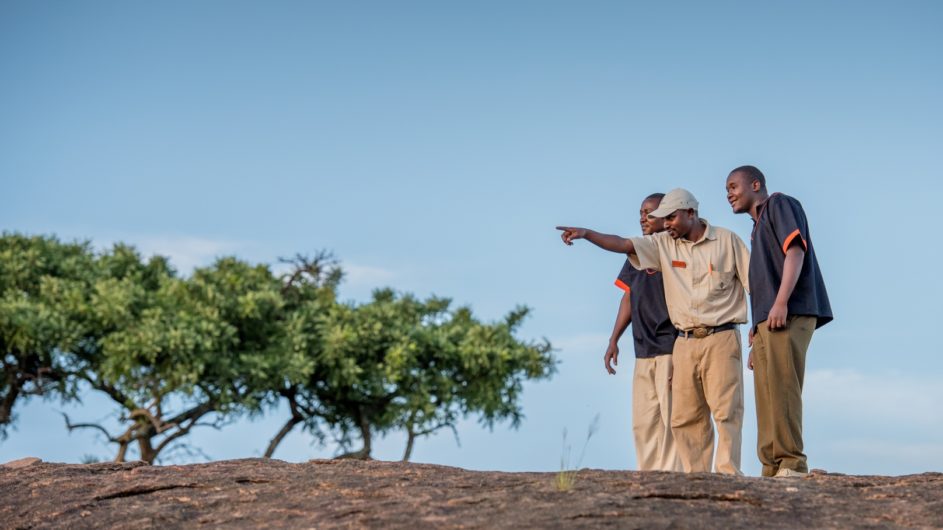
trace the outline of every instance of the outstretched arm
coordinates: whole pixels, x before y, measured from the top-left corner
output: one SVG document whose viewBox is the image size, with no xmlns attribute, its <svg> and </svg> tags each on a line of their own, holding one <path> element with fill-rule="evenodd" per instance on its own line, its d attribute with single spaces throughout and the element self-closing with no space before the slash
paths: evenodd
<svg viewBox="0 0 943 530">
<path fill-rule="evenodd" d="M 631 254 L 635 253 L 635 248 L 631 240 L 614 235 L 606 234 L 602 234 L 588 229 L 576 227 L 557 226 L 556 229 L 561 230 L 561 238 L 565 244 L 572 245 L 573 240 L 580 239 L 585 239 L 590 242 L 601 248 L 612 252 L 624 254 Z"/>
</svg>

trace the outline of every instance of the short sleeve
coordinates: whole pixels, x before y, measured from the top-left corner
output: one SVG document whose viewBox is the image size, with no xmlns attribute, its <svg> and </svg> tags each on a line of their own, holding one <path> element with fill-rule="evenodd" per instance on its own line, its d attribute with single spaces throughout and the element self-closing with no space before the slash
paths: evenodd
<svg viewBox="0 0 943 530">
<path fill-rule="evenodd" d="M 746 245 L 740 237 L 735 234 L 731 233 L 732 240 L 732 246 L 734 251 L 737 276 L 746 292 L 750 293 L 749 279 L 750 259 L 750 253 Z"/>
<path fill-rule="evenodd" d="M 661 271 L 659 248 L 654 236 L 645 236 L 629 238 L 632 242 L 635 250 L 634 254 L 630 254 L 628 259 L 632 266 L 639 270 L 649 269 L 659 271 Z"/>
<path fill-rule="evenodd" d="M 809 238 L 807 220 L 802 206 L 796 200 L 780 195 L 774 195 L 769 200 L 767 215 L 772 229 L 784 254 L 794 241 L 798 239 L 804 250 L 808 250 L 807 242 Z"/>
<path fill-rule="evenodd" d="M 615 281 L 615 285 L 627 293 L 631 291 L 631 281 L 630 277 L 632 268 L 632 266 L 627 259 Z"/>
</svg>

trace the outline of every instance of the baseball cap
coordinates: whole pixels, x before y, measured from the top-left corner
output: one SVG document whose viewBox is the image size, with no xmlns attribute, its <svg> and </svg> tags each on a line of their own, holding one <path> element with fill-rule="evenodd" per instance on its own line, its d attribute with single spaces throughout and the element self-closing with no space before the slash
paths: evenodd
<svg viewBox="0 0 943 530">
<path fill-rule="evenodd" d="M 682 188 L 678 188 L 670 191 L 663 197 L 658 208 L 650 213 L 647 217 L 660 218 L 664 218 L 678 210 L 698 209 L 698 202 L 692 193 Z"/>
</svg>

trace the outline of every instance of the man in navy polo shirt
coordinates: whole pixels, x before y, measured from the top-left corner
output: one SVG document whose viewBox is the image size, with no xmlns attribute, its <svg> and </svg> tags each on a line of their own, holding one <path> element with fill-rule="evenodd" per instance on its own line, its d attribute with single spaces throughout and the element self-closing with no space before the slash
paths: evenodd
<svg viewBox="0 0 943 530">
<path fill-rule="evenodd" d="M 633 379 L 632 421 L 638 469 L 642 471 L 682 471 L 670 426 L 671 416 L 671 401 L 672 351 L 678 332 L 669 318 L 661 272 L 652 270 L 638 271 L 627 259 L 614 284 L 624 291 L 620 304 L 615 324 L 604 359 L 605 367 L 610 374 L 616 374 L 612 366 L 618 362 L 618 342 L 631 321 L 636 360 Z M 647 197 L 640 207 L 640 223 L 643 235 L 648 235 L 664 231 L 664 218 L 649 218 L 649 214 L 657 209 L 665 194 L 657 193 Z"/>
<path fill-rule="evenodd" d="M 754 374 L 758 434 L 757 451 L 763 467 L 762 476 L 801 477 L 808 475 L 807 456 L 803 453 L 801 396 L 807 350 L 814 330 L 831 321 L 833 317 L 822 275 L 817 262 L 805 213 L 798 200 L 780 193 L 768 194 L 764 174 L 754 166 L 742 166 L 731 171 L 726 180 L 727 198 L 735 213 L 748 213 L 754 221 L 749 277 L 753 324 L 751 335 L 753 347 L 748 363 Z"/>
</svg>

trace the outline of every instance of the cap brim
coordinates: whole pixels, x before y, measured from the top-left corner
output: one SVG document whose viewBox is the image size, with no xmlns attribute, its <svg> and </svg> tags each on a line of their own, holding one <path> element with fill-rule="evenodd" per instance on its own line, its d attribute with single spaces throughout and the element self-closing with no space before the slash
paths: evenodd
<svg viewBox="0 0 943 530">
<path fill-rule="evenodd" d="M 663 218 L 668 216 L 677 211 L 677 209 L 667 208 L 658 208 L 647 215 L 651 218 Z"/>
</svg>

